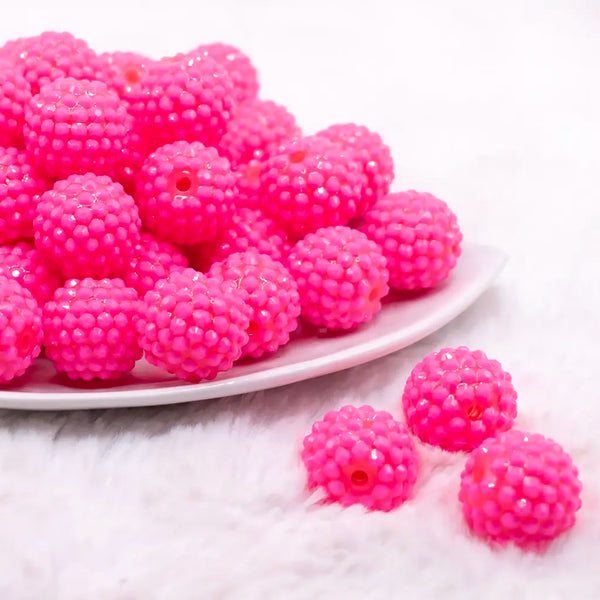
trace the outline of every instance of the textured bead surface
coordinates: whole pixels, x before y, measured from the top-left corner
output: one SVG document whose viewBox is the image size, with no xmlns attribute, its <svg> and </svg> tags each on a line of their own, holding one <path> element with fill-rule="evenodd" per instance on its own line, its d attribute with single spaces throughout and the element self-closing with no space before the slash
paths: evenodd
<svg viewBox="0 0 600 600">
<path fill-rule="evenodd" d="M 53 299 L 44 306 L 43 313 L 44 343 L 46 355 L 53 363 L 57 371 L 64 372 L 70 379 L 114 379 L 132 370 L 136 362 L 142 355 L 138 340 L 136 324 L 140 316 L 141 302 L 135 290 L 126 286 L 121 279 L 71 279 L 55 291 Z"/>
<path fill-rule="evenodd" d="M 417 477 L 418 467 L 418 457 L 413 442 L 404 425 L 396 421 L 387 411 L 375 411 L 371 406 L 345 406 L 338 411 L 328 412 L 323 419 L 313 424 L 311 433 L 304 438 L 301 456 L 308 471 L 308 488 L 322 487 L 329 501 L 337 501 L 346 506 L 359 503 L 368 509 L 388 511 L 397 507 L 409 498 Z"/>
<path fill-rule="evenodd" d="M 182 270 L 188 266 L 188 261 L 178 248 L 167 242 L 160 242 L 154 239 L 150 234 L 142 233 L 140 241 L 135 247 L 133 257 L 123 278 L 127 286 L 134 288 L 142 298 L 147 292 L 153 289 L 157 281 L 167 277 L 173 268 L 178 268 Z"/>
<path fill-rule="evenodd" d="M 298 283 L 303 317 L 308 322 L 334 330 L 352 328 L 369 320 L 381 310 L 381 300 L 388 292 L 388 272 L 385 259 L 379 247 L 362 233 L 344 226 L 334 226 L 320 229 L 296 243 L 290 251 L 287 264 L 292 275 Z"/>
<path fill-rule="evenodd" d="M 11 146 L 24 150 L 24 139 L 23 130 L 25 119 L 25 109 L 32 97 L 30 85 L 19 70 L 0 65 L 0 146 Z"/>
<path fill-rule="evenodd" d="M 284 227 L 292 239 L 297 239 L 321 227 L 332 225 L 345 225 L 355 216 L 366 178 L 359 163 L 354 160 L 353 152 L 343 150 L 341 145 L 321 137 L 311 136 L 292 139 L 281 146 L 276 154 L 267 160 L 261 175 L 261 199 L 270 215 Z"/>
<path fill-rule="evenodd" d="M 257 208 L 265 207 L 261 195 L 261 175 L 266 163 L 262 161 L 254 159 L 247 163 L 239 164 L 234 171 L 237 179 L 236 183 L 238 191 L 236 206 L 240 207 Z"/>
<path fill-rule="evenodd" d="M 40 195 L 51 187 L 51 181 L 39 174 L 30 163 L 25 152 L 20 151 L 15 148 L 6 148 L 0 147 L 0 244 L 21 238 L 29 238 L 33 236 L 33 220 Z"/>
<path fill-rule="evenodd" d="M 185 55 L 189 59 L 195 59 L 208 56 L 217 62 L 227 72 L 233 83 L 233 91 L 236 102 L 242 103 L 256 98 L 259 89 L 258 76 L 256 69 L 248 56 L 239 49 L 233 46 L 222 43 L 211 43 L 201 45 Z"/>
<path fill-rule="evenodd" d="M 196 59 L 185 61 L 172 59 L 152 63 L 141 78 L 139 98 L 131 103 L 131 112 L 135 117 L 142 136 L 151 151 L 164 144 L 181 140 L 202 142 L 210 146 L 216 145 L 220 139 L 231 116 L 234 104 L 233 93 L 233 84 L 227 72 L 215 61 L 209 57 L 202 56 Z"/>
<path fill-rule="evenodd" d="M 137 181 L 136 198 L 144 225 L 158 239 L 177 244 L 194 245 L 210 239 L 228 225 L 236 192 L 236 178 L 232 171 L 228 160 L 220 156 L 215 148 L 205 146 L 201 143 L 180 141 L 160 147 L 145 160 Z"/>
<path fill-rule="evenodd" d="M 236 110 L 233 118 L 229 121 L 225 132 L 219 143 L 219 150 L 221 154 L 229 159 L 233 167 L 254 160 L 265 160 L 275 152 L 284 141 L 301 135 L 301 130 L 296 124 L 295 117 L 282 106 L 270 101 L 256 99 L 250 102 L 240 105 Z"/>
<path fill-rule="evenodd" d="M 351 123 L 333 125 L 317 133 L 354 150 L 367 178 L 367 183 L 364 188 L 362 197 L 357 210 L 357 216 L 362 216 L 367 209 L 376 201 L 380 199 L 388 193 L 390 185 L 394 178 L 394 166 L 389 147 L 384 143 L 379 134 L 370 131 L 367 127 Z"/>
<path fill-rule="evenodd" d="M 29 291 L 24 288 L 14 279 L 0 275 L 0 382 L 7 382 L 23 374 L 40 352 L 42 340 L 42 314 L 39 306 Z"/>
<path fill-rule="evenodd" d="M 105 83 L 98 81 L 78 80 L 71 78 L 61 78 L 46 86 L 32 98 L 26 111 L 25 133 L 25 145 L 33 163 L 52 177 L 65 178 L 72 174 L 84 174 L 88 172 L 113 176 L 128 134 L 134 122 L 127 112 L 127 106 L 114 91 L 108 89 Z"/>
<path fill-rule="evenodd" d="M 248 342 L 248 328 L 251 309 L 232 285 L 204 275 L 192 269 L 181 271 L 172 271 L 168 278 L 160 280 L 152 291 L 144 296 L 144 317 L 139 321 L 140 343 L 149 362 L 181 379 L 193 382 L 213 379 L 221 372 L 229 370 L 241 354 L 243 346 Z"/>
<path fill-rule="evenodd" d="M 580 492 L 583 486 L 578 478 L 578 471 L 571 458 L 555 441 L 541 435 L 512 430 L 486 440 L 469 456 L 462 474 L 459 497 L 467 524 L 477 535 L 494 542 L 504 543 L 511 542 L 525 548 L 540 548 L 573 526 L 576 518 L 576 512 L 581 506 Z"/>
<path fill-rule="evenodd" d="M 249 339 L 242 351 L 242 356 L 250 356 L 257 358 L 265 354 L 275 352 L 279 347 L 288 343 L 290 335 L 297 327 L 297 318 L 300 314 L 300 304 L 297 284 L 283 264 L 255 250 L 250 250 L 242 253 L 234 253 L 223 261 L 213 264 L 208 275 L 231 283 L 241 292 L 244 299 L 252 309 L 248 331 Z"/>
<path fill-rule="evenodd" d="M 38 204 L 34 221 L 35 245 L 61 272 L 66 278 L 91 276 L 98 279 L 119 276 L 124 272 L 132 259 L 135 246 L 139 243 L 141 226 L 137 207 L 132 197 L 125 193 L 122 186 L 106 176 L 88 175 L 73 175 L 55 184 L 53 189 L 44 193 Z"/>
<path fill-rule="evenodd" d="M 402 398 L 402 403 L 408 426 L 422 441 L 450 451 L 470 451 L 480 445 L 483 440 L 496 433 L 510 429 L 517 414 L 517 394 L 513 387 L 510 374 L 504 371 L 498 361 L 489 359 L 482 351 L 459 347 L 455 348 L 444 348 L 427 356 L 414 367 L 406 383 Z"/>
<path fill-rule="evenodd" d="M 241 208 L 236 209 L 227 228 L 223 229 L 210 241 L 190 248 L 188 253 L 192 266 L 201 271 L 207 271 L 214 262 L 224 259 L 236 252 L 244 252 L 249 249 L 257 249 L 260 253 L 268 255 L 276 261 L 284 261 L 290 249 L 286 236 L 270 217 L 266 217 L 259 209 Z"/>
<path fill-rule="evenodd" d="M 63 77 L 72 77 L 78 79 L 91 79 L 94 74 L 95 52 L 89 48 L 84 40 L 76 38 L 68 32 L 61 32 L 47 31 L 35 36 L 14 40 L 4 45 L 2 53 L 10 62 L 22 72 L 29 83 L 33 93 L 37 94 L 44 85 Z"/>
<path fill-rule="evenodd" d="M 63 282 L 63 278 L 54 270 L 50 268 L 39 251 L 30 242 L 20 242 L 7 246 L 0 246 L 0 275 L 16 280 L 33 295 L 40 307 L 51 298 L 53 293 Z"/>
<path fill-rule="evenodd" d="M 115 52 L 106 52 L 98 55 L 95 61 L 95 72 L 94 79 L 102 81 L 122 98 L 130 102 L 137 100 L 140 96 L 141 86 L 141 81 L 150 64 L 155 62 L 151 59 L 138 53 L 117 51 Z"/>
<path fill-rule="evenodd" d="M 375 203 L 364 215 L 365 225 L 360 229 L 381 247 L 387 259 L 390 272 L 390 286 L 397 289 L 413 290 L 433 287 L 446 278 L 454 267 L 461 252 L 462 235 L 455 215 L 445 203 L 430 194 L 410 190 L 405 192 L 391 193 Z"/>
</svg>

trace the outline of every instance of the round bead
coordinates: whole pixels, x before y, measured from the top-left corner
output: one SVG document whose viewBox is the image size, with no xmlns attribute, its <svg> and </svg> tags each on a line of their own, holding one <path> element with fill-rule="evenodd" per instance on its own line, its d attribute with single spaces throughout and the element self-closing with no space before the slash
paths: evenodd
<svg viewBox="0 0 600 600">
<path fill-rule="evenodd" d="M 367 127 L 351 123 L 333 125 L 321 131 L 317 134 L 325 137 L 355 151 L 356 158 L 360 163 L 367 179 L 367 183 L 364 188 L 362 197 L 357 209 L 357 217 L 362 216 L 367 209 L 389 192 L 389 188 L 394 178 L 394 166 L 390 149 L 383 141 L 380 135 L 371 131 Z"/>
<path fill-rule="evenodd" d="M 255 160 L 265 160 L 275 152 L 283 142 L 293 137 L 301 136 L 301 130 L 296 124 L 294 116 L 282 106 L 270 101 L 256 99 L 239 106 L 235 112 L 234 117 L 228 122 L 226 130 L 219 143 L 219 150 L 221 154 L 229 159 L 233 167 Z"/>
<path fill-rule="evenodd" d="M 412 369 L 403 391 L 402 402 L 408 426 L 423 442 L 438 446 L 449 451 L 470 451 L 480 445 L 483 440 L 497 432 L 505 431 L 511 428 L 517 415 L 517 394 L 513 387 L 510 374 L 503 370 L 499 362 L 488 358 L 482 351 L 460 347 L 456 348 L 444 348 L 427 356 Z"/>
<path fill-rule="evenodd" d="M 578 471 L 571 458 L 557 442 L 541 435 L 512 430 L 487 439 L 469 456 L 462 474 L 459 497 L 467 524 L 475 534 L 492 542 L 504 543 L 511 542 L 526 549 L 540 548 L 575 525 L 576 511 L 582 506 L 580 496 L 582 485 L 578 477 Z"/>
<path fill-rule="evenodd" d="M 355 159 L 352 151 L 344 151 L 339 144 L 318 136 L 294 138 L 281 145 L 278 151 L 267 160 L 260 173 L 260 195 L 266 212 L 284 228 L 293 241 L 321 227 L 346 224 L 356 215 L 365 180 L 360 164 Z"/>
<path fill-rule="evenodd" d="M 236 192 L 236 178 L 232 171 L 228 160 L 220 156 L 215 148 L 205 147 L 202 143 L 180 141 L 160 147 L 145 160 L 137 181 L 136 196 L 143 224 L 158 239 L 176 244 L 194 245 L 213 238 L 228 225 Z"/>
<path fill-rule="evenodd" d="M 39 306 L 29 291 L 24 288 L 14 279 L 0 275 L 0 382 L 5 383 L 23 374 L 40 353 L 43 333 L 42 328 L 42 314 Z"/>
<path fill-rule="evenodd" d="M 147 360 L 152 364 L 184 380 L 195 382 L 205 379 L 214 379 L 220 372 L 227 371 L 241 355 L 242 349 L 248 341 L 248 329 L 251 310 L 237 290 L 230 284 L 214 278 L 210 278 L 192 269 L 172 271 L 166 279 L 159 280 L 153 290 L 144 296 L 144 317 L 139 321 L 140 342 Z"/>
<path fill-rule="evenodd" d="M 322 488 L 329 502 L 337 501 L 345 506 L 360 504 L 370 510 L 390 511 L 408 500 L 417 478 L 419 459 L 412 440 L 405 426 L 397 421 L 386 411 L 376 411 L 370 406 L 345 406 L 338 411 L 329 411 L 323 419 L 313 424 L 311 433 L 304 438 L 301 456 L 308 473 L 308 485 L 310 489 Z"/>
<path fill-rule="evenodd" d="M 388 272 L 385 259 L 379 247 L 359 231 L 343 226 L 322 228 L 309 234 L 293 246 L 288 256 L 288 268 L 298 284 L 303 318 L 310 323 L 333 330 L 350 329 L 373 318 L 381 309 L 381 300 L 388 292 Z"/>
<path fill-rule="evenodd" d="M 34 164 L 54 178 L 65 178 L 72 174 L 91 173 L 114 176 L 128 134 L 133 124 L 133 119 L 128 115 L 126 103 L 113 91 L 108 89 L 105 83 L 98 81 L 79 80 L 72 78 L 61 78 L 45 86 L 30 102 L 26 111 L 24 134 L 26 148 Z"/>
<path fill-rule="evenodd" d="M 114 379 L 132 370 L 136 362 L 142 355 L 138 340 L 136 325 L 140 316 L 141 302 L 135 290 L 126 286 L 121 279 L 71 279 L 55 291 L 53 299 L 44 306 L 43 313 L 44 343 L 46 354 L 58 372 L 63 372 L 73 380 Z"/>
<path fill-rule="evenodd" d="M 37 207 L 33 225 L 36 246 L 61 272 L 65 278 L 90 276 L 98 279 L 119 276 L 125 271 L 132 258 L 135 246 L 139 243 L 141 226 L 137 207 L 132 197 L 125 193 L 122 186 L 106 176 L 98 176 L 90 173 L 85 175 L 73 175 L 55 184 L 53 189 L 43 194 Z"/>
<path fill-rule="evenodd" d="M 248 331 L 249 339 L 242 351 L 242 356 L 260 357 L 265 354 L 272 353 L 289 342 L 290 335 L 297 327 L 297 318 L 300 314 L 300 303 L 297 284 L 283 264 L 255 250 L 249 250 L 245 252 L 232 254 L 223 261 L 214 263 L 207 275 L 232 283 L 241 293 L 243 298 L 252 310 Z"/>
<path fill-rule="evenodd" d="M 226 71 L 233 84 L 233 93 L 235 101 L 239 103 L 244 103 L 252 100 L 257 97 L 259 86 L 257 70 L 252 63 L 249 57 L 239 49 L 233 46 L 222 43 L 211 43 L 201 45 L 184 55 L 188 59 L 196 60 L 200 57 L 209 57 L 218 63 L 218 65 Z"/>
<path fill-rule="evenodd" d="M 462 236 L 456 217 L 444 202 L 430 194 L 410 190 L 405 192 L 391 193 L 376 202 L 364 215 L 364 226 L 360 229 L 381 247 L 387 259 L 390 272 L 390 286 L 397 289 L 406 290 L 431 288 L 447 278 L 460 256 Z"/>
</svg>

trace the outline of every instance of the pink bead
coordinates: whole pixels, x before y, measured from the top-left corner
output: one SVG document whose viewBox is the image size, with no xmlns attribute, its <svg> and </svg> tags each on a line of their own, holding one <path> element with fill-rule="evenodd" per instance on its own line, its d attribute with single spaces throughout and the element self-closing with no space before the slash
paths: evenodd
<svg viewBox="0 0 600 600">
<path fill-rule="evenodd" d="M 56 370 L 75 380 L 112 379 L 132 370 L 137 360 L 142 357 L 136 325 L 140 316 L 141 302 L 135 290 L 126 286 L 121 279 L 107 279 L 97 280 L 87 278 L 79 280 L 75 279 L 67 281 L 64 286 L 55 291 L 53 299 L 43 307 L 44 344 L 47 356 L 53 363 Z"/>
<path fill-rule="evenodd" d="M 248 331 L 249 339 L 242 351 L 242 356 L 250 356 L 257 358 L 265 354 L 275 352 L 279 347 L 288 343 L 290 335 L 297 327 L 297 318 L 300 313 L 300 303 L 297 284 L 283 264 L 255 250 L 249 250 L 242 253 L 231 254 L 222 262 L 215 262 L 207 275 L 215 278 L 230 282 L 241 292 L 244 299 L 252 310 Z"/>
<path fill-rule="evenodd" d="M 44 85 L 63 77 L 72 77 L 78 79 L 91 79 L 94 74 L 95 52 L 89 48 L 86 42 L 67 32 L 47 31 L 35 36 L 13 40 L 4 45 L 0 52 L 10 63 L 21 71 L 31 86 L 33 94 L 37 94 Z"/>
<path fill-rule="evenodd" d="M 33 220 L 40 195 L 51 187 L 51 181 L 39 174 L 30 163 L 25 152 L 19 151 L 15 148 L 6 148 L 0 147 L 0 244 L 23 238 L 31 238 L 33 234 Z"/>
<path fill-rule="evenodd" d="M 344 151 L 339 144 L 318 136 L 296 138 L 285 143 L 266 162 L 260 173 L 260 195 L 266 212 L 284 228 L 294 241 L 321 227 L 333 225 L 346 225 L 357 213 L 357 207 L 361 200 L 365 179 L 360 163 L 356 162 L 353 151 Z"/>
<path fill-rule="evenodd" d="M 133 257 L 123 278 L 126 285 L 135 289 L 142 298 L 147 291 L 152 290 L 158 280 L 168 277 L 172 269 L 182 270 L 188 266 L 188 260 L 175 246 L 166 242 L 160 242 L 154 239 L 150 234 L 142 233 L 140 241 L 135 247 Z"/>
<path fill-rule="evenodd" d="M 127 114 L 127 106 L 114 91 L 108 89 L 105 83 L 98 81 L 79 80 L 72 78 L 60 78 L 45 86 L 30 102 L 26 111 L 26 119 L 24 131 L 26 149 L 33 163 L 52 177 L 65 178 L 72 174 L 83 174 L 90 172 L 100 175 L 114 176 L 126 138 L 133 125 L 133 119 Z"/>
<path fill-rule="evenodd" d="M 196 59 L 207 56 L 214 60 L 227 72 L 233 83 L 233 91 L 236 102 L 242 103 L 253 100 L 257 96 L 259 88 L 258 75 L 256 70 L 249 57 L 236 47 L 222 43 L 202 44 L 184 55 L 187 59 Z"/>
<path fill-rule="evenodd" d="M 489 359 L 482 351 L 472 351 L 465 347 L 444 348 L 427 356 L 414 367 L 406 383 L 402 398 L 402 403 L 408 426 L 422 441 L 450 451 L 470 451 L 480 445 L 483 440 L 496 433 L 510 429 L 517 415 L 516 392 L 513 387 L 510 374 L 504 371 L 498 361 Z"/>
<path fill-rule="evenodd" d="M 312 432 L 304 438 L 301 456 L 308 472 L 308 486 L 312 489 L 319 487 L 324 489 L 328 501 L 336 501 L 345 506 L 359 503 L 370 510 L 390 511 L 407 500 L 416 481 L 419 461 L 413 442 L 404 425 L 394 420 L 390 414 L 384 411 L 376 411 L 370 406 L 355 407 L 345 406 L 338 411 L 329 411 L 323 419 L 313 424 Z"/>
<path fill-rule="evenodd" d="M 321 228 L 293 245 L 288 257 L 288 268 L 298 284 L 303 318 L 309 322 L 333 330 L 350 329 L 373 318 L 381 309 L 381 300 L 388 292 L 388 272 L 385 259 L 377 245 L 359 231 L 343 226 Z"/>
<path fill-rule="evenodd" d="M 177 58 L 151 63 L 141 78 L 139 95 L 131 104 L 130 109 L 136 120 L 136 125 L 149 149 L 153 150 L 162 145 L 183 140 L 192 142 L 198 141 L 210 146 L 216 145 L 224 132 L 227 123 L 231 118 L 234 105 L 232 80 L 226 71 L 210 57 L 202 56 L 185 61 Z"/>
<path fill-rule="evenodd" d="M 248 342 L 248 328 L 251 309 L 232 285 L 204 275 L 191 268 L 183 271 L 172 271 L 166 279 L 159 280 L 154 289 L 144 296 L 144 317 L 139 321 L 140 343 L 145 352 L 146 359 L 152 364 L 187 381 L 197 382 L 203 379 L 214 379 L 220 372 L 227 371 L 241 355 L 243 346 Z"/>
<path fill-rule="evenodd" d="M 257 209 L 263 209 L 261 193 L 261 175 L 266 163 L 256 159 L 252 159 L 247 163 L 241 163 L 234 170 L 237 179 L 236 181 L 238 192 L 236 206 Z"/>
<path fill-rule="evenodd" d="M 430 288 L 447 278 L 460 256 L 462 236 L 456 217 L 444 202 L 429 194 L 410 190 L 405 192 L 391 193 L 376 202 L 364 215 L 365 225 L 360 229 L 381 246 L 387 259 L 390 272 L 390 284 L 392 288 L 408 290 Z"/>
<path fill-rule="evenodd" d="M 244 252 L 250 249 L 255 249 L 277 261 L 283 261 L 290 249 L 286 235 L 279 229 L 271 218 L 267 217 L 259 209 L 239 208 L 233 213 L 229 225 L 218 232 L 214 238 L 210 241 L 191 248 L 188 253 L 192 266 L 201 271 L 207 271 L 214 262 L 225 259 L 235 252 Z"/>
<path fill-rule="evenodd" d="M 215 148 L 205 146 L 201 143 L 180 141 L 160 147 L 145 160 L 137 182 L 136 199 L 144 226 L 158 239 L 176 244 L 194 245 L 213 238 L 228 225 L 236 192 L 236 178 L 232 171 L 228 160 L 219 156 Z"/>
<path fill-rule="evenodd" d="M 135 246 L 139 243 L 141 225 L 134 199 L 125 193 L 121 185 L 114 182 L 107 176 L 98 176 L 90 173 L 85 175 L 73 175 L 55 184 L 53 189 L 43 194 L 37 207 L 33 226 L 36 246 L 41 253 L 57 267 L 66 278 L 89 276 L 99 278 L 119 276 L 125 271 L 133 256 Z"/>
<path fill-rule="evenodd" d="M 571 458 L 556 442 L 541 435 L 512 430 L 487 439 L 470 455 L 462 473 L 459 497 L 465 519 L 475 534 L 492 542 L 504 543 L 511 542 L 526 549 L 542 548 L 553 539 L 571 528 L 575 522 L 575 513 L 581 506 L 580 496 L 582 485 L 578 477 L 578 471 Z M 514 478 L 514 468 L 521 474 Z"/>
<path fill-rule="evenodd" d="M 20 242 L 10 246 L 0 246 L 0 275 L 17 281 L 32 294 L 41 307 L 51 298 L 53 293 L 63 282 L 63 278 L 55 271 L 50 268 L 38 250 L 28 242 Z"/>
<path fill-rule="evenodd" d="M 29 291 L 24 288 L 14 279 L 0 275 L 0 382 L 5 383 L 23 374 L 39 354 L 41 350 L 42 334 L 42 314 L 40 308 Z"/>
<path fill-rule="evenodd" d="M 357 208 L 357 217 L 361 216 L 378 200 L 385 196 L 389 191 L 390 185 L 394 178 L 394 166 L 389 147 L 385 144 L 377 133 L 370 131 L 367 127 L 351 123 L 333 125 L 321 131 L 316 134 L 325 137 L 355 151 L 357 159 L 360 163 L 367 178 L 367 182 L 360 202 Z"/>
<path fill-rule="evenodd" d="M 118 52 L 106 52 L 98 55 L 94 63 L 96 69 L 94 78 L 103 82 L 123 99 L 132 102 L 139 98 L 141 87 L 141 81 L 149 66 L 156 61 L 137 53 L 116 51 Z"/>
<path fill-rule="evenodd" d="M 14 68 L 0 65 L 0 146 L 10 146 L 24 149 L 24 139 L 23 130 L 25 119 L 25 108 L 28 104 L 32 96 L 31 87 L 20 71 Z"/>
<path fill-rule="evenodd" d="M 218 145 L 220 153 L 229 159 L 233 167 L 255 160 L 264 160 L 277 151 L 281 143 L 295 136 L 301 135 L 301 130 L 296 124 L 294 116 L 283 107 L 271 101 L 257 99 L 238 106 L 232 119 L 228 122 L 226 130 Z"/>
</svg>

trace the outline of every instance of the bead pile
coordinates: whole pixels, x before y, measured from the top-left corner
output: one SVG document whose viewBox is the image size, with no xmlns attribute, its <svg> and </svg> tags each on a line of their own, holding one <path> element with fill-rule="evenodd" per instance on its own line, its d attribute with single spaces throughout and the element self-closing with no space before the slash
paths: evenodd
<svg viewBox="0 0 600 600">
<path fill-rule="evenodd" d="M 259 96 L 258 72 L 247 55 L 233 46 L 214 42 L 159 60 L 128 51 L 98 53 L 68 32 L 47 32 L 6 42 L 0 51 L 0 274 L 13 280 L 23 296 L 31 295 L 44 317 L 33 321 L 55 369 L 69 379 L 115 380 L 132 369 L 139 357 L 190 383 L 213 379 L 243 358 L 260 360 L 285 346 L 302 320 L 321 330 L 343 331 L 362 326 L 376 316 L 389 289 L 428 289 L 447 278 L 460 255 L 462 236 L 454 214 L 441 199 L 415 191 L 389 193 L 395 172 L 391 152 L 379 134 L 354 123 L 335 124 L 311 135 L 303 134 L 294 116 L 283 106 Z M 29 366 L 41 350 L 34 343 L 21 363 Z M 2 306 L 5 319 L 14 318 L 10 303 Z M 114 310 L 127 299 L 121 315 Z M 23 369 L 4 371 L 18 377 Z"/>
</svg>

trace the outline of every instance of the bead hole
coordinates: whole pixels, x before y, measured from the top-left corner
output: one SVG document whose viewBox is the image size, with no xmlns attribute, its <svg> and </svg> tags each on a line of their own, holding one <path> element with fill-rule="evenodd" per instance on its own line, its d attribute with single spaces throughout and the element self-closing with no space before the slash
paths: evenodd
<svg viewBox="0 0 600 600">
<path fill-rule="evenodd" d="M 483 408 L 477 405 L 478 404 L 474 404 L 467 410 L 467 415 L 470 420 L 477 420 L 481 419 L 483 412 Z"/>
<path fill-rule="evenodd" d="M 302 151 L 299 151 L 292 153 L 290 157 L 290 161 L 293 163 L 298 163 L 303 161 L 306 157 L 306 152 Z"/>
<path fill-rule="evenodd" d="M 134 67 L 127 67 L 124 74 L 127 82 L 133 84 L 139 83 L 141 79 L 141 75 L 138 69 Z"/>
<path fill-rule="evenodd" d="M 192 183 L 190 178 L 186 176 L 181 176 L 183 177 L 178 178 L 176 182 L 176 187 L 178 191 L 182 192 L 186 192 L 190 190 Z"/>
<path fill-rule="evenodd" d="M 367 484 L 369 479 L 367 473 L 362 470 L 357 470 L 352 473 L 351 477 L 351 481 L 354 486 L 359 487 L 363 487 Z"/>
</svg>

